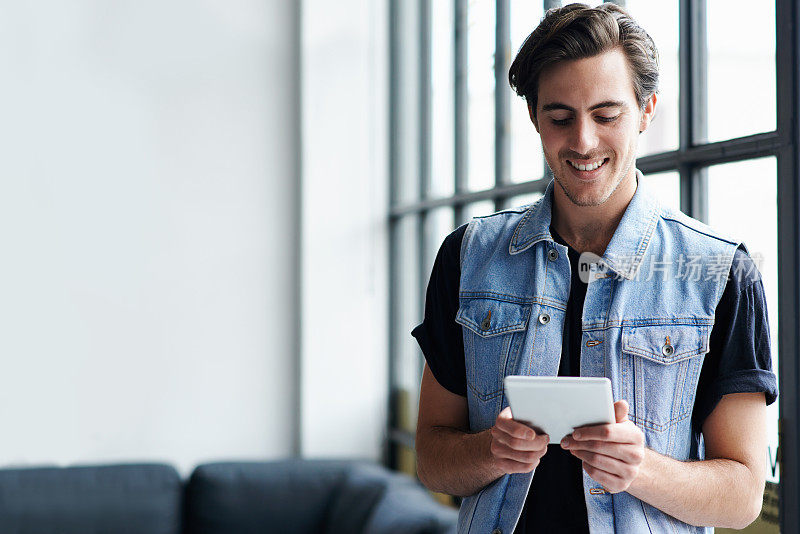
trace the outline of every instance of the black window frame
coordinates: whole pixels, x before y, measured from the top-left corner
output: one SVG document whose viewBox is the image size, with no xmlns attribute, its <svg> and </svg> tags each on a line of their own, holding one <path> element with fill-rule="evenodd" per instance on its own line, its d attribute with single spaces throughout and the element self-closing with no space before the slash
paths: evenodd
<svg viewBox="0 0 800 534">
<path fill-rule="evenodd" d="M 675 171 L 679 174 L 681 211 L 705 221 L 708 214 L 707 169 L 713 165 L 773 156 L 777 159 L 779 324 L 779 404 L 780 524 L 783 532 L 800 532 L 800 466 L 798 462 L 800 427 L 800 368 L 797 357 L 800 346 L 800 118 L 800 8 L 795 0 L 776 0 L 776 94 L 777 116 L 776 130 L 717 142 L 706 142 L 707 101 L 706 0 L 679 0 L 679 148 L 639 158 L 636 165 L 645 174 Z M 509 92 L 495 90 L 495 185 L 484 191 L 467 191 L 467 140 L 466 37 L 468 0 L 454 0 L 454 161 L 454 194 L 432 199 L 430 193 L 430 8 L 432 0 L 389 0 L 390 53 L 389 136 L 389 217 L 389 399 L 384 463 L 397 468 L 397 447 L 414 448 L 414 434 L 397 425 L 398 399 L 396 384 L 397 345 L 400 336 L 409 336 L 410 325 L 397 325 L 398 311 L 397 267 L 400 250 L 397 228 L 402 218 L 415 217 L 420 284 L 417 315 L 421 318 L 428 275 L 425 252 L 431 244 L 424 230 L 426 216 L 435 208 L 453 207 L 456 225 L 463 224 L 466 205 L 490 199 L 499 211 L 512 196 L 543 191 L 551 177 L 545 165 L 540 179 L 522 183 L 510 183 Z M 398 192 L 398 158 L 402 157 L 397 137 L 400 74 L 398 63 L 403 46 L 398 28 L 399 5 L 405 1 L 417 2 L 419 30 L 419 196 L 414 202 L 400 202 Z M 495 57 L 510 58 L 509 0 L 496 0 Z M 495 87 L 506 85 L 508 65 L 502 61 L 495 64 Z M 543 0 L 544 10 L 562 4 L 556 0 Z M 420 370 L 425 363 L 420 353 Z"/>
</svg>

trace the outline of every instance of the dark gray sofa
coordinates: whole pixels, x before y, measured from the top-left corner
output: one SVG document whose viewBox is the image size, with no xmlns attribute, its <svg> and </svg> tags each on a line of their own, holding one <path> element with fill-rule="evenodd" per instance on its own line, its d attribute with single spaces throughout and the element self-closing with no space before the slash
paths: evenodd
<svg viewBox="0 0 800 534">
<path fill-rule="evenodd" d="M 253 534 L 258 533 L 327 534 L 352 533 L 375 534 L 434 534 L 455 532 L 457 511 L 439 504 L 413 479 L 367 462 L 330 460 L 288 460 L 272 462 L 237 462 L 206 464 L 197 467 L 187 481 L 182 481 L 172 465 L 154 464 L 0 469 L 0 534 Z"/>
</svg>

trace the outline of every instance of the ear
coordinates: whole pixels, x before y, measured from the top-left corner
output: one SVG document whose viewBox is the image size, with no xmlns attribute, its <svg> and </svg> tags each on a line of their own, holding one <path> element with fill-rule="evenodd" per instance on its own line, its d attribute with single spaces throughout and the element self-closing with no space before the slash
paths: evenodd
<svg viewBox="0 0 800 534">
<path fill-rule="evenodd" d="M 654 116 L 657 100 L 657 96 L 654 92 L 648 99 L 643 109 L 641 114 L 639 132 L 641 133 L 645 131 L 648 127 Z"/>
<path fill-rule="evenodd" d="M 532 105 L 529 104 L 527 105 L 530 119 L 534 126 L 538 134 L 539 130 L 538 123 L 536 116 L 535 111 Z"/>
</svg>

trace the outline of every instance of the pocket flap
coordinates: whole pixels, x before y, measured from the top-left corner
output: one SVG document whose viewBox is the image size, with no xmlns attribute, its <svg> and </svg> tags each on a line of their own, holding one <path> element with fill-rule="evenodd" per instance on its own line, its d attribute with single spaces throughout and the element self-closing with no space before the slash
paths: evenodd
<svg viewBox="0 0 800 534">
<path fill-rule="evenodd" d="M 456 318 L 456 322 L 471 330 L 481 337 L 489 337 L 505 333 L 526 330 L 530 309 L 530 304 L 526 304 L 485 298 L 462 298 Z"/>
<path fill-rule="evenodd" d="M 622 338 L 622 352 L 637 355 L 658 363 L 671 364 L 708 352 L 709 326 L 701 325 L 658 325 L 654 326 L 639 326 L 623 327 Z"/>
</svg>

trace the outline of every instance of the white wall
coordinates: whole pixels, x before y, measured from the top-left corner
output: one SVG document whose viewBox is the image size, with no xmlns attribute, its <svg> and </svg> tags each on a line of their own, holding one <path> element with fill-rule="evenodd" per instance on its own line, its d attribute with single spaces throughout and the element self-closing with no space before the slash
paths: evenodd
<svg viewBox="0 0 800 534">
<path fill-rule="evenodd" d="M 0 257 L 0 464 L 167 460 L 184 471 L 198 462 L 216 458 L 275 457 L 290 454 L 297 428 L 295 359 L 297 298 L 297 167 L 296 5 L 282 0 L 1 1 L 0 6 Z M 341 319 L 330 309 L 331 323 Z"/>
<path fill-rule="evenodd" d="M 302 305 L 301 452 L 306 456 L 356 456 L 378 459 L 385 427 L 387 387 L 387 211 L 388 21 L 384 0 L 304 0 L 302 10 L 303 190 Z"/>
</svg>

